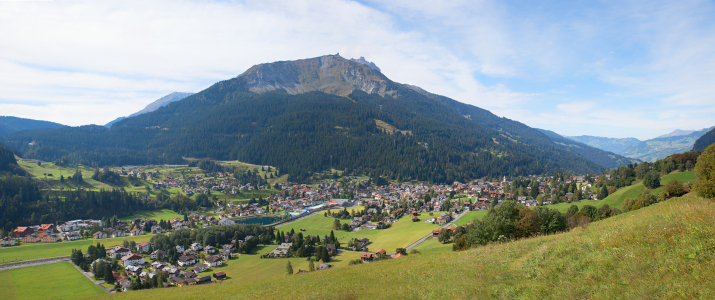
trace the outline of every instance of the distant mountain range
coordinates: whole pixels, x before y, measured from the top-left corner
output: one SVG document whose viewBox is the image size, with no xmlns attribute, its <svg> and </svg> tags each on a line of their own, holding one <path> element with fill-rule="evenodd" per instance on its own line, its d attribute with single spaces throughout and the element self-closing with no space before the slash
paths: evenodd
<svg viewBox="0 0 715 300">
<path fill-rule="evenodd" d="M 120 117 L 106 124 L 105 127 L 109 128 L 115 123 L 119 121 L 146 113 L 154 111 L 163 106 L 165 106 L 173 102 L 179 101 L 193 94 L 194 93 L 188 93 L 174 92 L 153 102 L 148 105 L 143 109 L 126 117 Z"/>
<path fill-rule="evenodd" d="M 715 129 L 712 129 L 703 135 L 697 140 L 696 141 L 693 146 L 693 150 L 703 151 L 709 146 L 715 143 Z"/>
<path fill-rule="evenodd" d="M 392 81 L 379 71 L 376 65 L 362 58 L 350 60 L 336 54 L 307 59 L 259 64 L 250 68 L 235 78 L 221 81 L 198 93 L 152 111 L 119 121 L 108 128 L 101 126 L 85 126 L 17 132 L 6 137 L 7 145 L 18 150 L 26 157 L 50 161 L 67 155 L 73 163 L 91 165 L 130 165 L 164 163 L 183 163 L 185 157 L 205 157 L 224 160 L 238 160 L 255 164 L 275 166 L 290 176 L 289 181 L 305 181 L 313 172 L 322 171 L 331 167 L 361 174 L 380 175 L 401 180 L 419 180 L 447 183 L 485 177 L 569 172 L 583 174 L 590 172 L 599 173 L 604 169 L 628 163 L 630 159 L 534 129 L 516 121 L 499 117 L 486 110 L 425 91 L 418 87 Z"/>
<path fill-rule="evenodd" d="M 668 134 L 663 135 L 656 138 L 643 141 L 633 138 L 612 138 L 588 136 L 584 136 L 566 137 L 572 140 L 628 157 L 651 162 L 668 156 L 672 154 L 685 152 L 692 149 L 696 141 L 707 132 L 714 127 L 698 130 L 676 130 Z"/>
<path fill-rule="evenodd" d="M 19 131 L 31 129 L 50 128 L 57 128 L 65 126 L 57 123 L 46 121 L 37 120 L 21 118 L 9 116 L 0 116 L 0 136 L 4 136 L 11 133 Z"/>
</svg>

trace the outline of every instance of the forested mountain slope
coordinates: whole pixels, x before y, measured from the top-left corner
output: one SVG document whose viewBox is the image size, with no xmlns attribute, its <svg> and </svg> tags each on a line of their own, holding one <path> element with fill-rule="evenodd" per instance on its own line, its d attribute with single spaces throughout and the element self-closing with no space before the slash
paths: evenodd
<svg viewBox="0 0 715 300">
<path fill-rule="evenodd" d="M 46 121 L 28 119 L 9 116 L 0 116 L 0 136 L 4 136 L 11 133 L 23 130 L 31 129 L 46 128 L 56 128 L 63 127 L 64 125 L 52 122 Z"/>
<path fill-rule="evenodd" d="M 693 150 L 702 151 L 703 151 L 709 146 L 715 143 L 715 128 L 709 131 L 696 140 L 695 144 L 694 142 Z"/>
<path fill-rule="evenodd" d="M 159 108 L 167 105 L 173 102 L 179 101 L 193 94 L 194 93 L 186 93 L 174 92 L 157 100 L 153 102 L 148 105 L 143 109 L 126 117 L 120 117 L 106 124 L 105 127 L 111 128 L 113 124 L 126 118 L 130 118 L 138 115 L 154 111 Z"/>
<path fill-rule="evenodd" d="M 566 138 L 595 147 L 600 149 L 618 154 L 622 154 L 624 150 L 641 142 L 641 141 L 635 138 L 617 138 L 599 137 L 593 136 L 584 135 L 580 136 L 570 136 Z"/>
<path fill-rule="evenodd" d="M 307 178 L 313 172 L 332 167 L 365 174 L 370 173 L 383 175 L 402 180 L 413 179 L 441 182 L 462 181 L 483 176 L 520 175 L 565 171 L 582 172 L 600 172 L 604 166 L 579 156 L 552 141 L 539 131 L 517 122 L 497 117 L 489 112 L 445 97 L 430 94 L 417 88 L 393 82 L 371 66 L 347 60 L 335 54 L 311 59 L 257 65 L 235 78 L 217 83 L 205 90 L 152 112 L 117 122 L 111 130 L 98 126 L 28 131 L 8 136 L 8 144 L 23 152 L 26 157 L 51 160 L 66 156 L 69 161 L 90 165 L 115 165 L 183 162 L 183 157 L 205 157 L 277 166 L 295 181 Z"/>
<path fill-rule="evenodd" d="M 599 149 L 564 137 L 552 131 L 540 129 L 538 129 L 549 137 L 555 143 L 563 146 L 570 151 L 578 155 L 605 166 L 608 168 L 614 168 L 634 162 L 639 162 L 638 159 L 629 158 L 621 155 Z"/>
<path fill-rule="evenodd" d="M 710 129 L 699 130 L 687 135 L 674 136 L 662 138 L 657 138 L 651 139 L 641 142 L 626 149 L 621 153 L 622 155 L 647 161 L 655 161 L 659 159 L 664 158 L 672 154 L 681 153 L 691 150 L 695 142 Z"/>
</svg>

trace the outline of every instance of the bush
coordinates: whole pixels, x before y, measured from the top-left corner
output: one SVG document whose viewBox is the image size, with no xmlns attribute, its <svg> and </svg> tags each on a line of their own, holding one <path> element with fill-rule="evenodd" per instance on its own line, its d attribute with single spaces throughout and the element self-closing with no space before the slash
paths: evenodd
<svg viewBox="0 0 715 300">
<path fill-rule="evenodd" d="M 699 157 L 695 167 L 695 173 L 697 180 L 693 186 L 696 193 L 700 196 L 705 198 L 714 199 L 715 197 L 715 144 L 712 144 L 704 150 L 704 151 Z"/>
<path fill-rule="evenodd" d="M 658 172 L 654 171 L 649 171 L 645 176 L 643 180 L 643 183 L 647 188 L 651 189 L 655 189 L 659 187 L 660 187 L 660 175 Z"/>
</svg>

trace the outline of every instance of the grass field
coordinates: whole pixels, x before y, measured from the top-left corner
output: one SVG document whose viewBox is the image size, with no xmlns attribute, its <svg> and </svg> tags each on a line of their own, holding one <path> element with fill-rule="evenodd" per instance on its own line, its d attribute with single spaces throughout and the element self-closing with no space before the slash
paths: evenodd
<svg viewBox="0 0 715 300">
<path fill-rule="evenodd" d="M 431 253 L 448 252 L 452 251 L 452 247 L 453 243 L 444 244 L 440 242 L 435 238 L 429 238 L 414 248 L 412 248 L 421 252 L 418 255 Z"/>
<path fill-rule="evenodd" d="M 75 298 L 106 294 L 104 291 L 95 285 L 68 262 L 62 262 L 0 271 L 0 299 L 73 299 Z"/>
<path fill-rule="evenodd" d="M 132 240 L 136 242 L 149 241 L 153 235 L 142 235 L 140 236 L 133 236 L 118 238 L 94 240 L 95 239 L 71 241 L 66 241 L 54 243 L 42 243 L 24 244 L 20 246 L 0 248 L 0 263 L 5 262 L 30 260 L 44 258 L 67 256 L 71 255 L 71 249 L 81 249 L 85 253 L 89 245 L 95 245 L 99 242 L 107 248 L 111 246 L 121 245 L 124 240 Z"/>
<path fill-rule="evenodd" d="M 183 219 L 183 215 L 181 215 L 169 209 L 160 209 L 162 210 L 145 211 L 141 211 L 135 214 L 143 219 L 155 219 L 156 221 L 165 220 L 170 220 L 176 217 Z M 120 219 L 123 220 L 128 221 L 137 217 L 133 216 L 127 216 Z"/>
<path fill-rule="evenodd" d="M 409 216 L 405 216 L 395 223 L 388 229 L 376 230 L 360 230 L 356 232 L 334 231 L 335 236 L 339 239 L 341 243 L 345 243 L 354 238 L 369 238 L 371 243 L 368 246 L 369 251 L 374 252 L 384 248 L 389 253 L 395 253 L 395 249 L 401 247 L 406 247 L 430 233 L 432 230 L 441 227 L 434 223 L 425 224 L 423 221 L 431 217 L 426 213 L 422 213 L 418 222 L 413 222 Z M 333 227 L 334 218 L 325 217 L 320 213 L 315 215 L 277 228 L 282 231 L 289 231 L 293 228 L 297 233 L 301 228 L 306 229 L 302 235 L 316 235 L 321 236 L 328 235 Z M 341 220 L 341 223 L 349 222 L 349 220 Z M 439 213 L 434 213 L 434 217 L 439 216 Z M 356 209 L 356 211 L 363 208 Z"/>
<path fill-rule="evenodd" d="M 472 211 L 468 212 L 461 218 L 456 222 L 455 223 L 456 226 L 463 226 L 470 222 L 472 222 L 476 219 L 480 219 L 481 220 L 487 214 L 488 210 L 481 210 L 479 211 Z"/>
<path fill-rule="evenodd" d="M 178 299 L 219 298 L 276 299 L 280 298 L 341 299 L 544 299 L 715 299 L 715 260 L 711 244 L 715 236 L 715 227 L 712 222 L 715 211 L 715 202 L 691 195 L 687 195 L 578 228 L 566 233 L 539 237 L 501 244 L 492 244 L 460 252 L 432 253 L 413 255 L 394 260 L 345 267 L 332 270 L 278 278 L 228 282 L 221 285 L 210 285 L 187 288 L 154 290 L 117 294 L 108 297 L 132 299 Z"/>
</svg>

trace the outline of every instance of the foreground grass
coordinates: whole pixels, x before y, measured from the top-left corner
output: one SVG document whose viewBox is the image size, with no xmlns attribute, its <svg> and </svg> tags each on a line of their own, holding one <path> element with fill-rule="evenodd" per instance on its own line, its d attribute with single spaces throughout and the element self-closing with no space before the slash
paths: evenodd
<svg viewBox="0 0 715 300">
<path fill-rule="evenodd" d="M 281 278 L 253 280 L 215 285 L 121 293 L 109 297 L 133 299 L 157 299 L 234 298 L 266 299 L 347 298 L 374 299 L 409 298 L 432 299 L 514 298 L 529 299 L 580 299 L 584 298 L 615 299 L 691 298 L 711 299 L 715 297 L 715 247 L 715 227 L 712 222 L 715 218 L 715 205 L 712 201 L 688 195 L 591 224 L 587 227 L 560 234 L 529 239 L 503 244 L 494 244 L 460 252 L 411 255 L 399 259 Z"/>
<path fill-rule="evenodd" d="M 71 249 L 81 249 L 85 253 L 89 245 L 96 245 L 98 242 L 104 245 L 107 249 L 112 246 L 121 245 L 124 240 L 132 240 L 136 242 L 149 241 L 153 235 L 143 235 L 139 236 L 132 236 L 117 238 L 93 240 L 95 239 L 71 241 L 66 241 L 54 243 L 40 243 L 24 244 L 20 246 L 8 247 L 0 248 L 0 263 L 4 262 L 21 261 L 54 257 L 67 256 L 71 255 Z"/>
<path fill-rule="evenodd" d="M 8 270 L 0 272 L 0 299 L 70 299 L 95 295 L 107 294 L 104 291 L 95 285 L 68 262 L 58 263 L 34 266 Z"/>
</svg>

